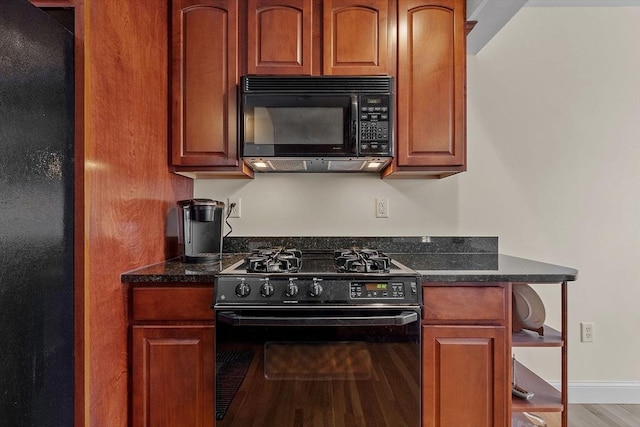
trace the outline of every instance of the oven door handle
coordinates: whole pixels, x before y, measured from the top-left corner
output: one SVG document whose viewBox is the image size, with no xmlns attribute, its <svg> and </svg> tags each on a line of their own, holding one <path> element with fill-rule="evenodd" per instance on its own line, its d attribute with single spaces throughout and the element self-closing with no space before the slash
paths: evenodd
<svg viewBox="0 0 640 427">
<path fill-rule="evenodd" d="M 418 321 L 418 313 L 413 311 L 404 311 L 396 315 L 370 316 L 250 316 L 242 315 L 232 312 L 218 312 L 218 318 L 222 323 L 238 326 L 403 326 Z"/>
</svg>

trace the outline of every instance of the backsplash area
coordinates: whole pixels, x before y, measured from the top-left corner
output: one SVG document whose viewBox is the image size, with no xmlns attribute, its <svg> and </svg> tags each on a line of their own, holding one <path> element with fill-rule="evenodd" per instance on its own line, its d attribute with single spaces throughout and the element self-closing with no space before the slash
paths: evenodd
<svg viewBox="0 0 640 427">
<path fill-rule="evenodd" d="M 498 237 L 431 237 L 427 236 L 417 237 L 293 237 L 266 237 L 227 238 L 224 242 L 224 252 L 233 253 L 249 252 L 265 248 L 279 247 L 284 248 L 293 248 L 303 250 L 327 250 L 332 251 L 338 249 L 361 248 L 377 249 L 389 253 L 410 253 L 453 254 L 457 253 L 480 254 L 498 254 Z"/>
<path fill-rule="evenodd" d="M 272 236 L 277 235 L 325 236 L 442 235 L 454 235 L 461 234 L 456 213 L 459 209 L 457 194 L 458 180 L 457 176 L 441 180 L 382 180 L 375 174 L 256 174 L 255 180 L 196 180 L 194 184 L 194 196 L 220 200 L 226 203 L 229 197 L 241 198 L 241 218 L 229 218 L 229 223 L 233 229 L 231 236 Z M 388 199 L 389 218 L 375 218 L 376 198 Z"/>
</svg>

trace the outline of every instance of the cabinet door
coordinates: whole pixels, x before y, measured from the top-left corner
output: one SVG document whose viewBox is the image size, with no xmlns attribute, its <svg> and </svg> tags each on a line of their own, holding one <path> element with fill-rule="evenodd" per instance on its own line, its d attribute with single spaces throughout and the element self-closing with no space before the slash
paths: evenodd
<svg viewBox="0 0 640 427">
<path fill-rule="evenodd" d="M 507 426 L 509 410 L 508 369 L 506 334 L 506 328 L 490 326 L 423 326 L 423 427 L 471 426 L 480 427 Z"/>
<path fill-rule="evenodd" d="M 132 331 L 132 423 L 134 427 L 163 426 L 169 427 L 178 425 L 203 427 L 214 425 L 215 394 L 214 389 L 215 356 L 214 349 L 214 326 L 133 326 Z"/>
<path fill-rule="evenodd" d="M 247 15 L 247 68 L 249 74 L 287 74 L 312 75 L 312 0 L 249 0 Z"/>
<path fill-rule="evenodd" d="M 238 9 L 236 0 L 172 0 L 172 32 L 171 36 L 172 52 L 172 162 L 174 166 L 238 166 L 236 127 L 236 89 L 238 81 Z"/>
<path fill-rule="evenodd" d="M 328 75 L 359 75 L 391 74 L 389 55 L 392 50 L 390 46 L 390 33 L 388 29 L 392 11 L 388 0 L 325 0 L 323 4 L 323 74 Z"/>
<path fill-rule="evenodd" d="M 397 122 L 397 165 L 401 168 L 405 166 L 463 166 L 465 162 L 465 81 L 466 77 L 465 7 L 464 0 L 399 0 L 398 19 Z"/>
</svg>

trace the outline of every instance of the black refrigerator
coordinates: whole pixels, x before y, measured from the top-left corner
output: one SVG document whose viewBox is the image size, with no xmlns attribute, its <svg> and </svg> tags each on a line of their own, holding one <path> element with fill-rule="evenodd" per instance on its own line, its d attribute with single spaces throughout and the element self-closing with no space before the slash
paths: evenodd
<svg viewBox="0 0 640 427">
<path fill-rule="evenodd" d="M 73 295 L 74 129 L 74 35 L 49 15 L 24 0 L 2 0 L 0 8 L 0 426 L 72 426 L 74 404 Z"/>
</svg>

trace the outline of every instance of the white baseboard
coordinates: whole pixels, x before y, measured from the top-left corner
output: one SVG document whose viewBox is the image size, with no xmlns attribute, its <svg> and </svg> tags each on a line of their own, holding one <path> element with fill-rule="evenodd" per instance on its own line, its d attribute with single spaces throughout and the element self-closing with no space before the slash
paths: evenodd
<svg viewBox="0 0 640 427">
<path fill-rule="evenodd" d="M 624 382 L 569 382 L 568 386 L 569 390 L 569 403 L 587 404 L 591 403 L 600 404 L 640 404 L 640 382 L 622 381 Z M 556 389 L 560 389 L 560 383 L 556 382 L 551 383 Z"/>
<path fill-rule="evenodd" d="M 640 6 L 640 0 L 531 0 L 525 5 L 528 7 L 608 7 L 631 6 Z"/>
</svg>

